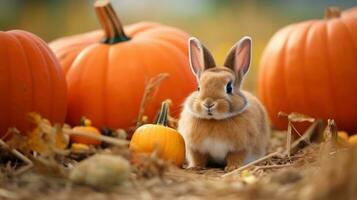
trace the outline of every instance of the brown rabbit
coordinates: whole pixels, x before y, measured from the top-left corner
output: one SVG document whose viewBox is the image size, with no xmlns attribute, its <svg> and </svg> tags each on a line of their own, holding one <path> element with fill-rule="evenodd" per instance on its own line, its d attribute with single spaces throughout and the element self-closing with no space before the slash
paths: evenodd
<svg viewBox="0 0 357 200">
<path fill-rule="evenodd" d="M 198 81 L 198 91 L 193 92 L 185 101 L 183 110 L 180 117 L 178 128 L 184 138 L 186 146 L 186 157 L 189 168 L 204 168 L 209 160 L 226 165 L 225 171 L 230 171 L 265 154 L 270 134 L 266 112 L 259 100 L 250 93 L 241 90 L 242 81 L 249 69 L 251 57 L 251 39 L 248 37 L 244 37 L 230 50 L 223 67 L 217 67 L 213 58 L 208 49 L 200 43 L 199 39 L 193 38 L 189 38 L 189 57 L 192 70 Z"/>
</svg>

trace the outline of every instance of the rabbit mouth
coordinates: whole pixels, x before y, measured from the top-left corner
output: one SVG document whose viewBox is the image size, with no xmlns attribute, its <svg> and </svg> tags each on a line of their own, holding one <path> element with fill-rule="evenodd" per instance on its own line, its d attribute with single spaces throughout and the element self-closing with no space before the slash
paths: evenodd
<svg viewBox="0 0 357 200">
<path fill-rule="evenodd" d="M 213 114 L 211 110 L 209 110 L 211 109 L 207 110 L 207 115 L 209 116 L 213 116 Z"/>
</svg>

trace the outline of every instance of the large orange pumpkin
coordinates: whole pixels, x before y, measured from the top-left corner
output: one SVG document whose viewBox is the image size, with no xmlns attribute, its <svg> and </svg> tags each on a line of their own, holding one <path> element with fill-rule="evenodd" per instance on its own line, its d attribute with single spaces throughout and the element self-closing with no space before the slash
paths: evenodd
<svg viewBox="0 0 357 200">
<path fill-rule="evenodd" d="M 274 125 L 281 129 L 286 129 L 286 120 L 277 118 L 278 111 L 291 112 L 297 112 L 324 119 L 331 118 L 335 119 L 339 128 L 345 130 L 352 132 L 357 132 L 357 84 L 356 80 L 357 74 L 357 19 L 350 17 L 340 17 L 340 12 L 335 9 L 328 9 L 326 19 L 316 20 L 312 20 L 290 25 L 277 32 L 272 38 L 264 51 L 261 59 L 258 90 L 260 97 L 267 108 L 271 119 Z"/>
<path fill-rule="evenodd" d="M 19 30 L 4 32 L 0 32 L 0 136 L 4 135 L 9 127 L 15 127 L 24 133 L 30 128 L 30 124 L 26 119 L 26 115 L 30 112 L 37 112 L 48 119 L 52 122 L 63 123 L 66 115 L 67 99 L 67 93 L 66 82 L 58 61 L 56 57 L 48 47 L 44 41 L 31 33 Z"/>
<path fill-rule="evenodd" d="M 171 76 L 164 81 L 152 102 L 145 112 L 151 120 L 159 109 L 161 100 L 169 98 L 173 101 L 173 114 L 177 114 L 184 99 L 195 87 L 195 80 L 188 65 L 187 52 L 187 46 L 188 34 L 176 28 L 154 24 L 143 23 L 132 26 L 131 35 L 127 36 L 124 32 L 120 22 L 108 1 L 97 1 L 95 5 L 96 11 L 105 32 L 105 37 L 99 41 L 82 49 L 68 68 L 66 77 L 68 82 L 69 98 L 68 122 L 73 125 L 77 123 L 83 115 L 90 118 L 96 127 L 126 128 L 134 125 L 139 109 L 141 100 L 143 96 L 145 87 L 149 79 L 161 73 L 167 73 Z"/>
</svg>

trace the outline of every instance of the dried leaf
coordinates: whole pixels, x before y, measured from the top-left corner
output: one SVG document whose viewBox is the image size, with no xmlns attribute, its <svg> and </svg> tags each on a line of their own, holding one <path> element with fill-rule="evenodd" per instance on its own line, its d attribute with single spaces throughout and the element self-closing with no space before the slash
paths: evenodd
<svg viewBox="0 0 357 200">
<path fill-rule="evenodd" d="M 280 117 L 287 117 L 289 121 L 294 122 L 311 122 L 311 123 L 315 121 L 315 119 L 309 116 L 298 113 L 293 112 L 289 114 L 287 114 L 283 112 L 279 112 L 278 115 Z"/>
<path fill-rule="evenodd" d="M 167 79 L 169 76 L 169 74 L 165 73 L 161 73 L 156 76 L 150 79 L 146 86 L 140 105 L 139 114 L 138 112 L 137 122 L 136 126 L 138 127 L 143 124 L 143 118 L 145 110 L 148 104 L 150 103 L 163 80 Z"/>
</svg>

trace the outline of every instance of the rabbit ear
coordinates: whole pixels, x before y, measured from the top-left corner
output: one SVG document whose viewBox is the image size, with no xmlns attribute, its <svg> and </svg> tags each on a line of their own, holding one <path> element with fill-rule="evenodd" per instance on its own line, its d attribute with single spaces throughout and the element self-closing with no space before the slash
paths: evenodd
<svg viewBox="0 0 357 200">
<path fill-rule="evenodd" d="M 252 44 L 251 39 L 250 37 L 245 36 L 236 44 L 235 44 L 229 52 L 224 64 L 224 66 L 225 66 L 231 69 L 236 72 L 238 76 L 243 76 L 248 72 L 251 60 L 251 48 Z"/>
<path fill-rule="evenodd" d="M 203 45 L 201 43 L 197 38 L 193 37 L 192 36 L 189 40 L 189 59 L 191 68 L 194 74 L 198 77 L 199 77 L 202 72 L 203 71 L 210 68 L 215 67 L 215 62 L 211 54 L 207 48 Z"/>
</svg>

